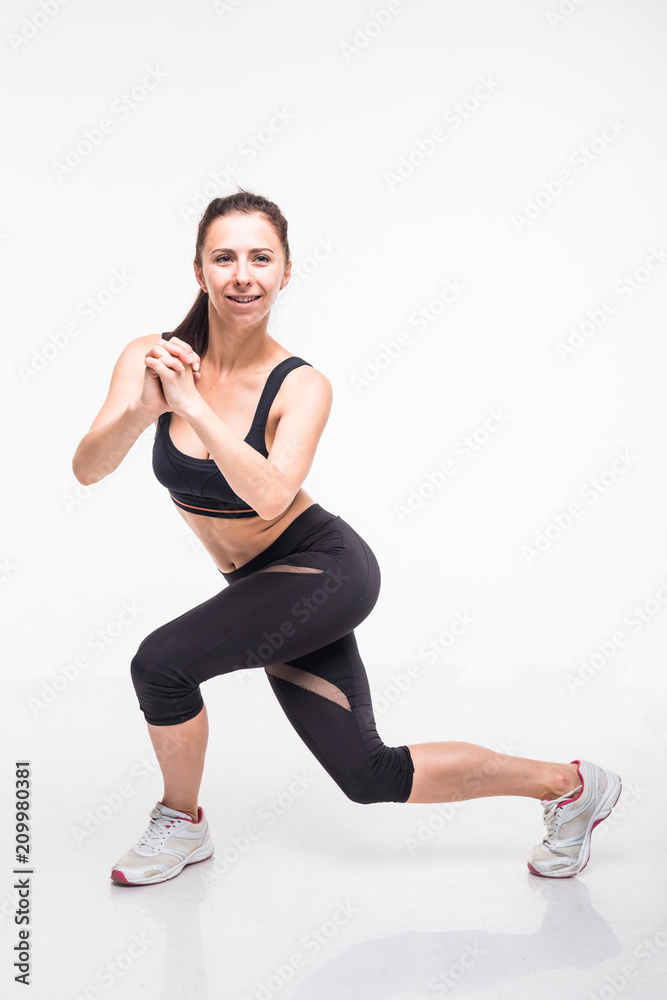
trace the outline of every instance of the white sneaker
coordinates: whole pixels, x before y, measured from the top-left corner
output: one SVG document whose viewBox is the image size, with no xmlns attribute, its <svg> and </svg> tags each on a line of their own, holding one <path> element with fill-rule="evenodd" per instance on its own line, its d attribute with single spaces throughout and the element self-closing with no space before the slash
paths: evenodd
<svg viewBox="0 0 667 1000">
<path fill-rule="evenodd" d="M 555 878 L 570 877 L 581 872 L 589 860 L 592 830 L 610 814 L 620 795 L 622 782 L 617 774 L 605 770 L 587 761 L 574 760 L 578 768 L 581 785 L 557 799 L 543 799 L 544 816 L 547 832 L 542 842 L 535 847 L 527 863 L 530 872 L 536 875 Z"/>
<path fill-rule="evenodd" d="M 114 865 L 110 878 L 117 883 L 127 885 L 146 885 L 165 881 L 179 874 L 185 865 L 205 860 L 213 853 L 214 849 L 202 807 L 198 808 L 198 822 L 194 822 L 188 813 L 175 810 L 160 802 L 150 811 L 151 823 L 138 842 Z"/>
</svg>

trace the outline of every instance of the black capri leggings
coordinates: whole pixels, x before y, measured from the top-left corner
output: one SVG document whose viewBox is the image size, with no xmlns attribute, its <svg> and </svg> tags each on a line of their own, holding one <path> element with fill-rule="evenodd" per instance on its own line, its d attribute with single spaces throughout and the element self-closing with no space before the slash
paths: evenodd
<svg viewBox="0 0 667 1000">
<path fill-rule="evenodd" d="M 376 557 L 366 542 L 344 520 L 315 503 L 296 517 L 266 549 L 235 571 L 222 574 L 229 585 L 219 593 L 150 633 L 141 643 L 131 662 L 132 679 L 146 722 L 157 726 L 178 725 L 196 716 L 204 707 L 199 685 L 210 678 L 237 670 L 263 667 L 279 703 L 298 734 L 345 794 L 355 802 L 406 801 L 410 795 L 414 767 L 408 746 L 387 747 L 376 730 L 368 680 L 353 631 L 371 612 L 379 595 L 381 576 Z"/>
</svg>

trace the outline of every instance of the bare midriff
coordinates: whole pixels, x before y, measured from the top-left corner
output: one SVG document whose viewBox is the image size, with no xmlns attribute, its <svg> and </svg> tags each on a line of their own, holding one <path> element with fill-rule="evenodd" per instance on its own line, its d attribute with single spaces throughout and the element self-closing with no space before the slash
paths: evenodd
<svg viewBox="0 0 667 1000">
<path fill-rule="evenodd" d="M 304 489 L 300 488 L 289 507 L 275 519 L 268 521 L 257 516 L 241 518 L 219 518 L 190 513 L 174 504 L 175 508 L 194 532 L 212 558 L 218 569 L 224 573 L 229 573 L 239 568 L 269 546 L 286 528 L 295 518 L 315 502 Z"/>
</svg>

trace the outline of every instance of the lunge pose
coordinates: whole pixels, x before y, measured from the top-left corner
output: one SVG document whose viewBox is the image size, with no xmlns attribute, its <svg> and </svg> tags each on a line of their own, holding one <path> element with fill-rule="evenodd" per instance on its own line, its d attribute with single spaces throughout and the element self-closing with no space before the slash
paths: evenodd
<svg viewBox="0 0 667 1000">
<path fill-rule="evenodd" d="M 501 795 L 534 797 L 543 804 L 546 835 L 527 860 L 532 874 L 558 878 L 577 875 L 588 862 L 592 829 L 610 813 L 622 789 L 618 775 L 584 760 L 561 763 L 519 758 L 460 741 L 387 747 L 377 731 L 366 672 L 359 655 L 354 630 L 370 614 L 379 596 L 380 572 L 373 550 L 345 519 L 321 507 L 303 488 L 331 409 L 332 387 L 325 374 L 275 341 L 267 332 L 271 310 L 291 271 L 286 219 L 274 203 L 245 190 L 209 203 L 199 226 L 193 267 L 200 290 L 188 315 L 173 332 L 135 338 L 123 349 L 113 371 L 108 396 L 73 457 L 73 473 L 82 484 L 93 484 L 116 469 L 140 434 L 154 422 L 153 470 L 177 511 L 202 542 L 226 582 L 219 593 L 147 635 L 131 660 L 131 676 L 164 779 L 164 795 L 151 811 L 148 829 L 112 868 L 111 879 L 123 885 L 146 885 L 172 879 L 188 864 L 210 857 L 214 849 L 204 811 L 198 800 L 208 736 L 208 718 L 201 691 L 202 683 L 230 671 L 263 668 L 279 703 L 295 730 L 346 796 L 358 803 L 392 802 L 435 803 Z"/>
</svg>

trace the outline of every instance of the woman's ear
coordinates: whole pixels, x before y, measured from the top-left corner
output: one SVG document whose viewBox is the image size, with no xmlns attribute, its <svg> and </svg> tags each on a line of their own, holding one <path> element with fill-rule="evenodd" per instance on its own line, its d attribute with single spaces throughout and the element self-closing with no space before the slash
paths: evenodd
<svg viewBox="0 0 667 1000">
<path fill-rule="evenodd" d="M 291 275 L 292 262 L 290 260 L 285 267 L 283 277 L 281 281 L 280 290 L 282 290 L 288 283 L 290 279 Z"/>
<path fill-rule="evenodd" d="M 193 264 L 196 280 L 200 287 L 206 293 L 208 293 L 204 279 L 202 270 L 194 260 Z"/>
</svg>

